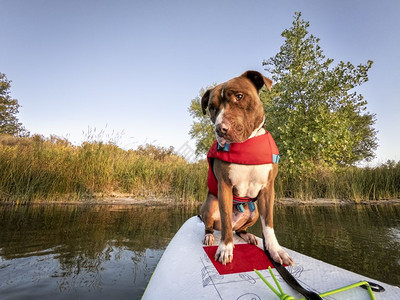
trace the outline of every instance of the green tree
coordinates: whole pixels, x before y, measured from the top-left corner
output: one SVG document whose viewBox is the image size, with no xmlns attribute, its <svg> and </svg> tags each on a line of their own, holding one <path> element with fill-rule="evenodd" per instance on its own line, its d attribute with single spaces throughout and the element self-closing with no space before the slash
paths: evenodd
<svg viewBox="0 0 400 300">
<path fill-rule="evenodd" d="M 335 169 L 340 166 L 352 165 L 359 161 L 372 159 L 377 146 L 376 131 L 373 126 L 376 120 L 375 115 L 366 111 L 367 102 L 361 94 L 357 93 L 354 89 L 369 80 L 367 73 L 372 65 L 372 61 L 368 61 L 366 65 L 361 64 L 356 67 L 349 62 L 345 63 L 341 61 L 336 66 L 332 67 L 333 59 L 325 58 L 319 44 L 319 39 L 308 33 L 309 23 L 301 19 L 301 13 L 295 13 L 295 17 L 291 28 L 283 31 L 282 36 L 286 39 L 278 54 L 262 63 L 272 75 L 274 84 L 271 92 L 262 91 L 260 96 L 264 104 L 266 119 L 266 127 L 274 137 L 282 156 L 281 162 L 293 173 L 300 173 L 305 170 L 312 171 L 319 168 Z M 202 114 L 200 100 L 206 89 L 202 89 L 199 96 L 192 100 L 189 111 L 194 120 L 189 135 L 196 140 L 196 154 L 206 154 L 215 137 L 211 121 L 208 116 Z"/>
<path fill-rule="evenodd" d="M 12 99 L 10 95 L 11 81 L 8 80 L 5 74 L 0 73 L 0 134 L 7 134 L 15 136 L 26 136 L 30 134 L 26 130 L 18 120 L 16 116 L 18 112 L 19 106 L 17 99 Z"/>
<path fill-rule="evenodd" d="M 367 100 L 353 89 L 368 81 L 367 73 L 373 63 L 369 60 L 365 65 L 361 64 L 356 67 L 349 62 L 345 63 L 341 61 L 332 68 L 333 59 L 325 58 L 319 44 L 319 39 L 308 33 L 309 23 L 301 19 L 301 13 L 295 13 L 293 26 L 282 33 L 285 40 L 278 54 L 263 62 L 275 83 L 271 92 L 262 92 L 261 97 L 265 107 L 267 128 L 275 138 L 282 156 L 282 161 L 289 166 L 288 170 L 293 172 L 306 170 L 312 171 L 318 168 L 325 168 L 334 169 L 343 165 L 351 165 L 362 160 L 372 159 L 377 146 L 376 131 L 373 126 L 375 122 L 375 115 L 366 111 Z"/>
<path fill-rule="evenodd" d="M 207 153 L 215 138 L 214 128 L 212 123 L 208 114 L 203 115 L 201 105 L 201 99 L 204 94 L 208 88 L 214 87 L 215 85 L 209 87 L 205 89 L 201 89 L 198 96 L 191 100 L 191 104 L 188 110 L 190 114 L 194 120 L 190 130 L 189 134 L 191 138 L 196 140 L 196 155 L 207 154 Z"/>
</svg>

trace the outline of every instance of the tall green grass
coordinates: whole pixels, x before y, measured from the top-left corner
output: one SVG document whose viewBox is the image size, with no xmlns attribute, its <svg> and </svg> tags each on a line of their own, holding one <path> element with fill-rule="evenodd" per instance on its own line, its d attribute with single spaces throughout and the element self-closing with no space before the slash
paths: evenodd
<svg viewBox="0 0 400 300">
<path fill-rule="evenodd" d="M 3 135 L 0 139 L 0 201 L 18 203 L 46 200 L 77 200 L 118 195 L 134 197 L 171 197 L 179 201 L 190 202 L 200 199 L 205 199 L 207 191 L 204 181 L 207 175 L 207 167 L 204 163 L 191 164 L 173 153 L 172 149 L 166 149 L 149 145 L 139 147 L 138 150 L 124 150 L 112 143 L 105 143 L 97 141 L 84 142 L 81 146 L 74 146 L 66 140 L 53 137 L 48 139 L 39 136 L 18 139 Z"/>
<path fill-rule="evenodd" d="M 303 199 L 314 199 L 323 198 L 343 200 L 350 200 L 356 202 L 372 200 L 377 200 L 400 199 L 400 162 L 387 161 L 389 162 L 376 167 L 344 167 L 335 171 L 319 170 L 312 174 L 305 174 L 301 177 L 293 177 L 288 175 L 289 173 L 282 169 L 279 174 L 275 185 L 278 198 L 286 198 L 284 197 Z"/>
<path fill-rule="evenodd" d="M 136 150 L 123 150 L 112 142 L 105 142 L 90 140 L 76 147 L 66 140 L 54 137 L 44 138 L 38 135 L 28 138 L 17 138 L 2 135 L 0 139 L 0 202 L 25 203 L 36 201 L 78 200 L 114 196 L 125 196 L 137 198 L 172 198 L 180 202 L 191 202 L 204 201 L 207 193 L 206 181 L 207 175 L 207 162 L 189 163 L 169 149 L 147 145 L 141 146 Z M 351 167 L 333 171 L 320 170 L 314 174 L 305 174 L 301 177 L 289 176 L 290 172 L 285 172 L 285 167 L 281 168 L 275 184 L 277 199 L 286 197 L 304 199 L 327 198 L 352 200 L 356 202 L 363 200 L 400 199 L 400 163 L 389 162 L 374 168 L 363 168 Z"/>
</svg>

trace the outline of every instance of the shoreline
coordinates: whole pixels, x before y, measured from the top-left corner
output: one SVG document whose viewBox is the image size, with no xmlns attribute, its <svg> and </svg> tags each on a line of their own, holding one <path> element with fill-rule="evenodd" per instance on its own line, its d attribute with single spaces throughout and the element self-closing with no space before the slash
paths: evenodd
<svg viewBox="0 0 400 300">
<path fill-rule="evenodd" d="M 109 197 L 69 201 L 65 200 L 57 201 L 35 201 L 29 204 L 37 205 L 36 204 L 44 205 L 49 204 L 72 205 L 126 205 L 150 207 L 159 206 L 193 206 L 200 205 L 204 202 L 183 202 L 170 198 L 136 198 L 120 196 Z M 290 206 L 334 206 L 357 205 L 400 205 L 400 199 L 374 200 L 362 200 L 358 202 L 351 200 L 328 199 L 322 198 L 306 200 L 291 198 L 284 198 L 275 200 L 275 205 Z M 3 205 L 15 205 L 15 203 L 0 202 Z M 22 206 L 27 204 L 18 204 Z"/>
<path fill-rule="evenodd" d="M 283 198 L 276 201 L 275 203 L 279 205 L 292 206 L 332 206 L 355 205 L 390 205 L 388 204 L 396 205 L 400 205 L 400 199 L 396 199 L 374 200 L 361 200 L 357 202 L 353 200 L 328 199 L 323 198 L 319 198 L 315 199 L 305 200 L 290 198 Z"/>
</svg>

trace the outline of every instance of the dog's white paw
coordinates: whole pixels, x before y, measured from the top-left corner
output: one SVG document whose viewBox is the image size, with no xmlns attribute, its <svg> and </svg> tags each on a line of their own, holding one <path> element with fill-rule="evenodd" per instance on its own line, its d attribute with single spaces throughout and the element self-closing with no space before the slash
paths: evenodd
<svg viewBox="0 0 400 300">
<path fill-rule="evenodd" d="M 259 245 L 258 244 L 258 239 L 253 234 L 245 232 L 239 232 L 238 235 L 249 244 Z"/>
<path fill-rule="evenodd" d="M 214 243 L 214 237 L 212 233 L 207 233 L 209 234 L 205 234 L 205 235 L 202 242 L 203 242 L 204 245 L 209 246 L 213 245 Z"/>
<path fill-rule="evenodd" d="M 292 259 L 288 254 L 279 244 L 276 238 L 273 228 L 267 227 L 263 229 L 264 233 L 265 241 L 265 247 L 269 252 L 273 260 L 281 264 L 289 265 L 294 267 L 294 263 Z"/>
<path fill-rule="evenodd" d="M 269 251 L 273 260 L 282 264 L 293 266 L 294 266 L 294 263 L 292 259 L 282 247 L 280 247 L 276 249 L 270 249 Z"/>
<path fill-rule="evenodd" d="M 219 246 L 215 255 L 215 260 L 219 261 L 220 262 L 224 265 L 225 265 L 228 263 L 232 262 L 233 256 L 233 243 L 229 242 L 226 246 L 222 241 Z"/>
</svg>

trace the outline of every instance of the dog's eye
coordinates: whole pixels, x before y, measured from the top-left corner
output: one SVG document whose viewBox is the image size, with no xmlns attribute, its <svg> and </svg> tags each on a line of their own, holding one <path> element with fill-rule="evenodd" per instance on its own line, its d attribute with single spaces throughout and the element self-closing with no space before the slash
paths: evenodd
<svg viewBox="0 0 400 300">
<path fill-rule="evenodd" d="M 239 101 L 243 98 L 243 94 L 238 94 L 240 93 L 236 94 L 235 93 L 235 97 L 237 101 Z"/>
</svg>

